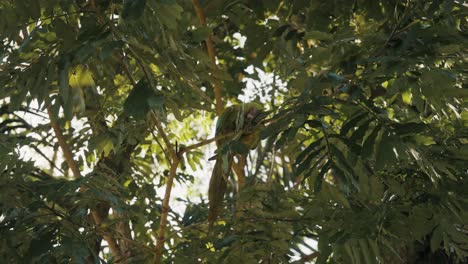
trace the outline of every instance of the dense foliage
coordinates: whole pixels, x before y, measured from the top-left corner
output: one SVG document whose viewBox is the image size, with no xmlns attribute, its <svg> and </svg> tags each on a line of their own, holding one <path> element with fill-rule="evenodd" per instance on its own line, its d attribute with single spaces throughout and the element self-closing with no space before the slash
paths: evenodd
<svg viewBox="0 0 468 264">
<path fill-rule="evenodd" d="M 439 0 L 432 1 L 414 0 L 247 1 L 125 0 L 1 0 L 0 5 L 0 194 L 0 259 L 7 263 L 159 263 L 160 259 L 168 263 L 282 263 L 315 261 L 319 263 L 461 263 L 468 260 L 468 139 L 467 34 L 467 6 L 463 1 Z M 206 189 L 199 191 L 195 182 L 208 183 L 215 147 L 207 148 L 206 140 L 213 134 L 215 120 L 227 104 L 240 104 L 241 100 L 261 103 L 267 111 L 259 145 L 244 161 L 238 155 L 236 177 L 231 177 L 221 215 L 212 230 L 208 231 Z M 249 151 L 238 141 L 224 147 L 233 154 Z M 187 191 L 167 200 L 173 181 Z M 183 214 L 171 207 L 175 198 L 184 204 Z M 240 174 L 246 179 L 239 185 Z"/>
</svg>

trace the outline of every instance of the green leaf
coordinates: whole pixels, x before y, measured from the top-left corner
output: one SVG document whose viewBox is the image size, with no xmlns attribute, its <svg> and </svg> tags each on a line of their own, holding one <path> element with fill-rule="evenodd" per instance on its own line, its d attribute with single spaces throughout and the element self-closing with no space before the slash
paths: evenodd
<svg viewBox="0 0 468 264">
<path fill-rule="evenodd" d="M 44 230 L 44 233 L 39 233 L 40 236 L 32 240 L 29 245 L 30 251 L 28 251 L 28 256 L 25 258 L 32 262 L 36 262 L 33 260 L 39 260 L 42 256 L 42 255 L 46 253 L 51 249 L 52 249 L 53 244 L 55 244 L 54 237 L 55 239 L 54 231 L 52 230 Z"/>
<path fill-rule="evenodd" d="M 340 135 L 345 136 L 350 129 L 355 127 L 360 121 L 364 120 L 364 116 L 365 118 L 367 115 L 367 113 L 358 113 L 358 114 L 351 118 L 349 121 L 345 122 L 341 128 L 340 133 Z"/>
<path fill-rule="evenodd" d="M 332 40 L 333 38 L 333 34 L 328 33 L 319 31 L 309 31 L 305 34 L 304 38 L 308 39 L 325 40 Z"/>
<path fill-rule="evenodd" d="M 126 20 L 134 20 L 139 18 L 143 15 L 146 3 L 146 0 L 125 0 L 124 2 L 124 6 L 122 12 L 122 18 Z"/>
<path fill-rule="evenodd" d="M 147 97 L 147 102 L 150 109 L 154 111 L 158 116 L 162 117 L 162 119 L 165 123 L 167 119 L 167 114 L 166 110 L 165 105 L 164 106 L 165 101 L 164 97 L 154 94 L 154 95 L 148 98 Z"/>
<path fill-rule="evenodd" d="M 70 49 L 75 45 L 76 41 L 76 35 L 74 34 L 73 27 L 66 23 L 61 19 L 56 19 L 52 22 L 55 27 L 57 38 L 61 39 L 63 44 L 63 49 L 66 50 Z"/>
<path fill-rule="evenodd" d="M 157 13 L 158 17 L 164 25 L 165 25 L 170 29 L 176 29 L 178 25 L 177 21 L 181 19 L 183 11 L 184 11 L 182 7 L 176 3 L 177 4 L 161 4 L 157 3 L 156 6 L 159 12 Z"/>
<path fill-rule="evenodd" d="M 316 140 L 307 146 L 296 158 L 296 159 L 295 163 L 298 164 L 302 163 L 304 159 L 306 156 L 310 156 L 311 151 L 320 145 L 323 141 L 322 142 L 323 137 Z"/>
<path fill-rule="evenodd" d="M 99 54 L 99 56 L 101 60 L 105 60 L 111 57 L 114 51 L 114 50 L 122 48 L 124 44 L 124 42 L 120 41 L 113 41 L 111 42 L 106 44 L 102 49 Z"/>
<path fill-rule="evenodd" d="M 320 192 L 322 185 L 323 179 L 325 175 L 328 171 L 331 165 L 331 161 L 329 160 L 324 164 L 320 170 L 320 171 L 316 178 L 314 185 L 314 192 Z"/>
<path fill-rule="evenodd" d="M 197 28 L 191 32 L 192 34 L 192 40 L 195 42 L 200 42 L 205 40 L 210 35 L 211 31 L 208 27 L 200 27 L 198 28 Z"/>
<path fill-rule="evenodd" d="M 332 249 L 330 245 L 329 237 L 327 234 L 323 233 L 319 235 L 318 244 L 318 250 L 320 253 L 319 257 L 317 259 L 317 264 L 324 264 L 328 262 L 327 260 L 332 253 Z"/>
<path fill-rule="evenodd" d="M 96 151 L 98 156 L 102 153 L 104 153 L 104 157 L 108 156 L 111 152 L 111 151 L 115 149 L 114 142 L 114 140 L 107 134 L 101 134 L 96 137 L 90 140 L 90 150 L 94 150 Z"/>
<path fill-rule="evenodd" d="M 227 247 L 231 245 L 236 241 L 238 240 L 238 237 L 235 235 L 230 235 L 232 236 L 228 236 L 216 243 L 215 244 L 214 246 L 216 250 L 219 250 L 225 247 Z"/>
<path fill-rule="evenodd" d="M 382 127 L 378 126 L 376 127 L 375 127 L 371 134 L 366 138 L 363 144 L 362 152 L 361 154 L 363 158 L 367 158 L 371 156 L 374 152 L 375 146 L 375 141 Z"/>
<path fill-rule="evenodd" d="M 230 164 L 231 154 L 229 153 L 223 153 L 221 159 L 222 157 L 222 170 L 224 174 L 225 172 L 225 174 L 229 172 L 230 168 Z"/>
<path fill-rule="evenodd" d="M 245 155 L 248 154 L 249 150 L 249 148 L 244 144 L 240 142 L 236 141 L 235 141 L 230 144 L 230 148 L 232 153 L 235 154 Z"/>
<path fill-rule="evenodd" d="M 388 132 L 384 131 L 382 134 L 381 140 L 379 142 L 376 149 L 376 168 L 377 170 L 381 170 L 388 166 L 393 166 L 398 160 L 397 161 L 395 150 L 394 151 L 395 145 L 395 140 L 393 135 L 392 135 Z"/>
<path fill-rule="evenodd" d="M 365 123 L 360 124 L 358 129 L 352 133 L 351 138 L 350 136 L 350 141 L 353 142 L 357 141 L 358 144 L 361 144 L 365 135 L 369 128 L 369 126 L 374 120 L 372 119 L 370 119 L 364 122 Z"/>
<path fill-rule="evenodd" d="M 165 117 L 164 98 L 152 90 L 147 83 L 147 82 L 142 79 L 136 84 L 130 93 L 126 100 L 124 104 L 124 111 L 129 115 L 133 117 L 137 120 L 145 120 L 149 111 L 154 109 L 158 113 Z"/>
<path fill-rule="evenodd" d="M 70 57 L 66 56 L 61 59 L 61 60 L 58 66 L 59 76 L 59 92 L 64 102 L 68 102 L 69 100 L 70 95 L 69 78 L 69 71 L 70 63 L 69 58 Z"/>
<path fill-rule="evenodd" d="M 368 239 L 368 241 L 369 245 L 372 250 L 378 261 L 383 262 L 383 259 L 378 246 L 376 240 L 372 239 Z"/>
<path fill-rule="evenodd" d="M 363 239 L 359 239 L 358 241 L 360 249 L 364 257 L 366 263 L 370 264 L 375 263 L 375 258 L 372 258 L 370 252 L 371 254 L 369 247 L 367 243 L 367 240 Z"/>
<path fill-rule="evenodd" d="M 428 128 L 428 126 L 426 124 L 422 123 L 417 123 L 411 122 L 413 123 L 395 124 L 394 125 L 395 131 L 398 135 L 402 136 L 414 134 L 418 134 L 423 132 L 427 130 Z"/>
<path fill-rule="evenodd" d="M 299 176 L 305 171 L 303 181 L 311 176 L 315 176 L 313 178 L 314 181 L 316 177 L 315 173 L 316 175 L 318 172 L 316 166 L 326 157 L 326 153 L 319 153 L 323 151 L 325 148 L 326 147 L 322 147 L 307 158 L 304 162 L 299 165 L 296 171 L 296 175 Z M 315 159 L 315 161 L 311 166 L 311 162 L 314 161 Z"/>
</svg>

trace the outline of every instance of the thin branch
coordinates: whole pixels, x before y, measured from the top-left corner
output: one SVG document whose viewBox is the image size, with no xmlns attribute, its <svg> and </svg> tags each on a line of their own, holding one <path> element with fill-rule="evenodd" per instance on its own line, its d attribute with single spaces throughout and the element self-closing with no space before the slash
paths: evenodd
<svg viewBox="0 0 468 264">
<path fill-rule="evenodd" d="M 161 263 L 161 258 L 163 253 L 163 249 L 165 237 L 165 229 L 168 221 L 167 220 L 169 209 L 169 203 L 173 182 L 177 171 L 178 165 L 180 162 L 179 156 L 182 151 L 176 150 L 170 141 L 164 129 L 158 119 L 155 113 L 151 110 L 150 114 L 155 126 L 156 126 L 158 132 L 162 138 L 165 144 L 169 154 L 170 172 L 166 184 L 165 194 L 163 199 L 160 223 L 156 239 L 155 254 L 153 261 L 155 263 Z M 218 114 L 222 113 L 223 106 L 220 89 L 215 82 L 213 84 L 216 102 L 216 109 Z M 206 41 L 207 48 L 210 59 L 214 67 L 216 67 L 216 65 L 213 44 L 210 35 Z M 135 60 L 142 70 L 147 80 L 151 83 L 150 75 L 137 55 L 130 47 L 129 50 L 134 56 Z M 193 3 L 201 21 L 202 25 L 206 25 L 206 20 L 202 11 L 197 1 L 193 0 Z M 193 149 L 209 143 L 216 140 L 212 140 L 193 145 L 188 148 L 185 148 L 183 152 L 189 151 Z M 125 65 L 124 69 L 129 78 L 135 86 L 135 82 L 129 70 Z"/>
<path fill-rule="evenodd" d="M 158 139 L 156 135 L 152 129 L 150 131 L 153 136 L 153 137 L 157 143 L 160 147 L 163 152 L 165 157 L 166 157 L 167 160 L 170 160 L 171 159 L 168 154 L 167 151 L 166 152 L 163 146 L 159 140 Z"/>
<path fill-rule="evenodd" d="M 131 82 L 134 87 L 137 83 L 130 71 L 127 64 L 125 63 L 124 59 L 124 55 L 122 54 L 120 59 L 123 66 L 124 66 L 124 70 L 127 76 Z"/>
<path fill-rule="evenodd" d="M 144 75 L 150 86 L 152 85 L 152 79 L 150 74 L 147 70 L 140 58 L 137 54 L 132 48 L 129 44 L 128 49 L 131 53 L 132 53 L 134 58 L 136 62 L 139 66 L 143 72 Z M 134 79 L 133 82 L 135 82 Z"/>
<path fill-rule="evenodd" d="M 40 150 L 38 146 L 32 144 L 28 145 L 32 148 L 41 156 L 48 162 L 51 167 L 51 174 L 53 174 L 52 172 L 54 168 L 58 170 L 60 172 L 64 174 L 65 174 L 65 172 L 55 164 L 54 159 L 50 159 Z M 57 152 L 55 150 L 54 155 L 55 157 Z"/>
<path fill-rule="evenodd" d="M 154 111 L 150 111 L 150 114 L 153 121 L 166 146 L 167 148 L 171 159 L 173 160 L 178 158 L 178 156 L 169 139 L 163 128 L 158 119 Z"/>
<path fill-rule="evenodd" d="M 51 174 L 53 175 L 54 173 L 54 168 L 57 167 L 55 164 L 57 160 L 58 152 L 57 150 L 53 150 L 53 155 L 51 160 L 51 164 L 49 165 L 51 165 L 50 170 L 49 168 Z M 65 172 L 61 169 L 60 168 L 60 172 L 65 175 Z"/>
<path fill-rule="evenodd" d="M 157 264 L 161 263 L 161 259 L 163 251 L 163 247 L 165 238 L 165 230 L 167 223 L 167 218 L 169 210 L 169 202 L 173 183 L 179 162 L 180 161 L 176 154 L 172 159 L 172 163 L 170 169 L 169 175 L 167 180 L 166 185 L 165 193 L 162 205 L 161 218 L 156 240 L 155 253 L 154 260 L 153 258 L 153 263 Z"/>
<path fill-rule="evenodd" d="M 59 145 L 62 150 L 64 157 L 65 160 L 70 169 L 71 169 L 75 179 L 78 179 L 82 177 L 79 169 L 73 158 L 72 154 L 70 150 L 63 134 L 60 128 L 56 122 L 55 123 L 55 118 L 53 117 L 51 105 L 47 106 L 47 111 L 50 119 L 50 123 L 53 129 Z"/>
<path fill-rule="evenodd" d="M 196 228 L 201 226 L 206 225 L 206 222 L 199 222 L 194 224 L 182 227 L 180 229 L 173 232 L 168 235 L 167 238 L 170 238 L 181 232 L 185 230 L 191 229 L 195 229 L 203 233 L 207 234 L 209 233 L 201 229 L 197 229 Z"/>
<path fill-rule="evenodd" d="M 378 56 L 383 53 L 383 52 L 391 40 L 394 36 L 398 28 L 405 17 L 409 9 L 410 1 L 408 1 L 407 5 L 406 5 L 404 10 L 403 13 L 399 19 L 397 18 L 394 18 L 397 20 L 390 34 L 387 38 L 384 44 L 378 52 L 373 56 Z M 398 1 L 395 5 L 394 12 L 394 16 L 396 17 L 398 8 L 397 8 L 400 3 L 400 1 Z"/>
<path fill-rule="evenodd" d="M 216 82 L 212 82 L 214 92 L 215 96 L 215 102 L 216 110 L 218 114 L 221 114 L 223 110 L 223 104 L 221 92 L 221 88 L 218 86 Z M 211 63 L 215 69 L 217 68 L 214 49 L 212 38 L 212 34 L 210 33 L 206 39 L 205 42 L 207 50 L 208 55 L 210 59 Z M 206 21 L 206 17 L 202 8 L 197 0 L 192 0 L 192 4 L 194 8 L 201 25 L 201 26 L 206 27 L 207 25 Z"/>
<path fill-rule="evenodd" d="M 53 129 L 58 142 L 61 149 L 64 154 L 65 161 L 66 161 L 73 174 L 75 179 L 78 179 L 82 177 L 77 165 L 73 158 L 72 154 L 70 150 L 63 134 L 60 128 L 56 122 L 53 116 L 51 105 L 49 104 L 47 107 L 47 111 L 50 119 L 50 123 Z M 103 237 L 107 242 L 112 253 L 115 258 L 117 258 L 121 255 L 116 242 L 110 235 L 103 235 Z M 91 214 L 96 225 L 100 225 L 102 223 L 102 219 L 96 211 L 92 210 Z M 80 187 L 80 191 L 83 191 L 84 189 Z"/>
<path fill-rule="evenodd" d="M 119 248 L 117 244 L 116 240 L 114 240 L 112 236 L 106 233 L 103 233 L 102 235 L 105 241 L 107 242 L 111 252 L 115 259 L 121 259 L 121 256 Z M 100 224 L 101 226 L 102 220 L 97 211 L 93 210 L 91 211 L 91 215 L 95 223 L 99 228 Z"/>
<path fill-rule="evenodd" d="M 43 22 L 47 20 L 72 15 L 83 13 L 93 13 L 93 11 L 85 10 L 78 10 L 80 11 L 76 11 L 63 14 L 59 15 L 52 15 L 47 17 L 41 18 L 32 22 L 29 22 L 22 25 L 17 28 L 21 29 L 31 25 L 36 24 L 39 22 Z"/>
<path fill-rule="evenodd" d="M 299 261 L 299 263 L 306 263 L 311 261 L 319 257 L 320 255 L 320 253 L 319 252 L 316 252 L 312 253 L 308 255 L 303 256 Z"/>
<path fill-rule="evenodd" d="M 170 158 L 169 163 L 170 161 L 170 170 L 168 178 L 166 183 L 166 187 L 164 197 L 162 204 L 162 207 L 160 223 L 156 238 L 155 255 L 152 263 L 160 264 L 163 251 L 163 247 L 165 238 L 165 229 L 167 225 L 168 219 L 169 205 L 170 199 L 173 183 L 177 170 L 180 160 L 179 155 L 170 141 L 155 113 L 152 110 L 150 113 L 154 123 L 166 146 L 168 150 Z"/>
<path fill-rule="evenodd" d="M 156 238 L 155 254 L 153 262 L 158 264 L 161 263 L 161 259 L 163 251 L 164 242 L 165 238 L 165 229 L 167 225 L 168 219 L 169 205 L 173 182 L 177 171 L 178 166 L 180 161 L 179 156 L 176 150 L 170 141 L 164 129 L 158 119 L 154 111 L 150 111 L 150 113 L 152 120 L 164 142 L 168 151 L 169 155 L 163 150 L 170 165 L 170 170 L 168 178 L 166 183 L 166 187 L 163 201 L 162 206 L 160 222 Z M 142 70 L 148 82 L 151 83 L 150 75 L 147 71 L 143 64 L 140 60 L 135 52 L 130 48 L 130 52 L 132 52 L 137 63 Z M 136 82 L 128 68 L 123 62 L 125 71 L 134 86 Z"/>
<path fill-rule="evenodd" d="M 236 134 L 234 133 L 236 132 L 232 132 L 230 133 L 214 137 L 209 139 L 203 140 L 199 142 L 192 145 L 186 147 L 182 147 L 179 152 L 179 154 L 180 156 L 185 153 L 189 152 L 192 150 L 200 147 L 222 139 L 230 137 Z"/>
</svg>

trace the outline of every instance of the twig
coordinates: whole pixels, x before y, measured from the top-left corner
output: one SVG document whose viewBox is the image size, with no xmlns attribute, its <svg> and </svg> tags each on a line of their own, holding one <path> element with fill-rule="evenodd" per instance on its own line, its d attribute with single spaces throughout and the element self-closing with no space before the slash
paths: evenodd
<svg viewBox="0 0 468 264">
<path fill-rule="evenodd" d="M 178 155 L 173 147 L 173 146 L 164 130 L 157 117 L 154 111 L 150 111 L 150 114 L 153 121 L 166 146 L 168 150 L 170 158 L 173 160 L 178 157 Z"/>
<path fill-rule="evenodd" d="M 214 92 L 215 96 L 215 100 L 216 113 L 221 114 L 223 110 L 223 103 L 221 93 L 221 88 L 218 86 L 216 82 L 212 82 Z M 210 59 L 211 63 L 215 69 L 217 68 L 214 49 L 212 38 L 211 32 L 205 40 L 208 55 Z M 202 26 L 206 27 L 207 25 L 206 21 L 206 17 L 202 8 L 197 0 L 192 0 L 192 4 L 194 8 L 201 25 Z"/>
<path fill-rule="evenodd" d="M 125 63 L 124 59 L 124 55 L 122 54 L 120 59 L 123 66 L 124 66 L 124 70 L 127 76 L 131 82 L 134 87 L 137 83 L 130 71 L 127 64 Z"/>
<path fill-rule="evenodd" d="M 170 238 L 174 236 L 182 231 L 189 229 L 194 229 L 197 227 L 201 226 L 206 224 L 206 222 L 200 222 L 191 225 L 185 226 L 176 231 L 173 232 L 168 235 L 167 238 Z M 203 230 L 199 229 L 196 229 L 197 230 L 203 233 L 207 233 L 206 234 L 208 233 Z"/>
<path fill-rule="evenodd" d="M 40 20 L 40 22 L 44 22 L 46 20 L 62 17 L 72 15 L 83 13 L 93 13 L 92 11 L 86 10 L 78 10 L 80 11 L 76 11 L 63 14 L 59 15 L 52 15 L 47 17 L 41 18 L 32 22 L 29 22 L 22 25 L 18 27 L 20 29 L 28 26 L 33 24 L 37 24 Z"/>
<path fill-rule="evenodd" d="M 40 150 L 38 146 L 34 145 L 30 144 L 32 145 L 28 145 L 32 148 L 41 156 L 48 162 L 51 167 L 51 174 L 53 174 L 53 170 L 54 168 L 58 170 L 60 172 L 64 174 L 65 174 L 65 172 L 55 164 L 54 159 L 50 159 Z M 57 152 L 55 150 L 54 155 L 55 157 Z"/>
<path fill-rule="evenodd" d="M 152 129 L 150 131 L 153 136 L 153 137 L 157 143 L 160 147 L 163 152 L 165 157 L 166 157 L 167 160 L 170 160 L 170 158 L 168 154 L 165 150 L 163 146 L 160 142 Z"/>
<path fill-rule="evenodd" d="M 397 20 L 390 34 L 386 40 L 384 44 L 380 50 L 376 53 L 375 57 L 380 55 L 385 49 L 388 44 L 394 36 L 398 27 L 399 27 L 404 18 L 406 14 L 409 9 L 410 2 L 409 0 L 402 15 L 399 19 L 397 18 L 394 18 Z M 397 2 L 394 9 L 394 16 L 396 17 L 398 4 L 401 2 Z"/>
</svg>

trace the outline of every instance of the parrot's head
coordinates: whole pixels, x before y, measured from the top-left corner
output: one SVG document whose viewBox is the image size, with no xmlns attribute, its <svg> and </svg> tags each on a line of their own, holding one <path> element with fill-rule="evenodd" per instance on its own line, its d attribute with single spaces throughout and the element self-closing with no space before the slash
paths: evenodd
<svg viewBox="0 0 468 264">
<path fill-rule="evenodd" d="M 261 110 L 256 107 L 251 107 L 246 113 L 246 119 L 249 120 L 254 120 L 258 115 Z"/>
</svg>

